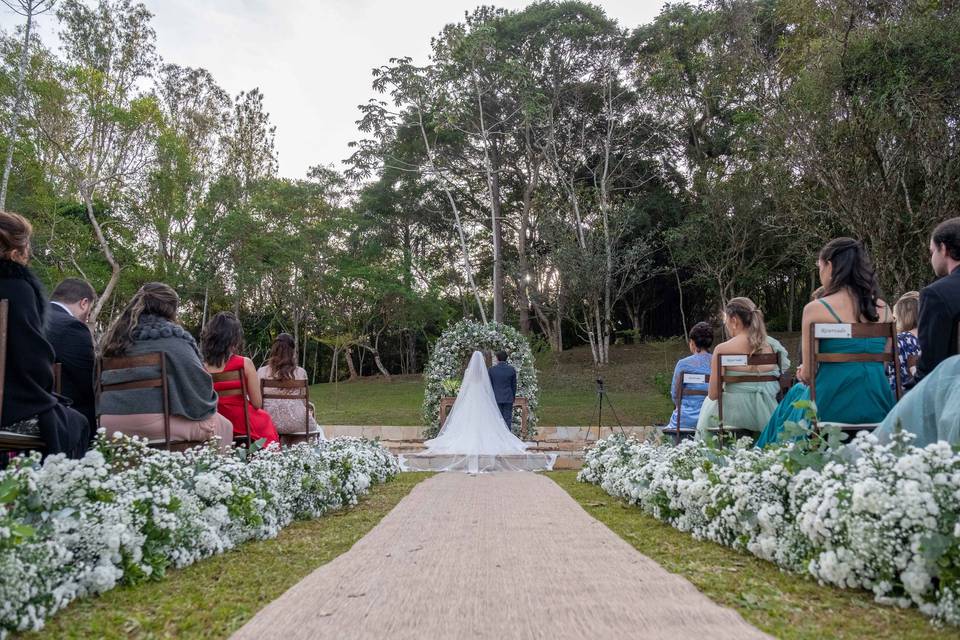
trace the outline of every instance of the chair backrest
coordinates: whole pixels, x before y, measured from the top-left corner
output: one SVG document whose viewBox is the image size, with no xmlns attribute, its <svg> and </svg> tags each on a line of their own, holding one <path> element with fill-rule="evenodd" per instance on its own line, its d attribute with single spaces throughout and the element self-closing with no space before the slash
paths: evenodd
<svg viewBox="0 0 960 640">
<path fill-rule="evenodd" d="M 242 402 L 246 440 L 249 446 L 252 442 L 251 438 L 249 412 L 248 408 L 249 402 L 249 397 L 244 368 L 210 374 L 214 383 L 225 382 L 239 381 L 241 388 L 228 389 L 217 392 L 219 397 L 241 396 Z"/>
<path fill-rule="evenodd" d="M 58 362 L 54 363 L 52 368 L 54 388 L 54 392 L 58 394 L 62 394 L 62 364 Z"/>
<path fill-rule="evenodd" d="M 5 299 L 0 299 L 0 424 L 2 424 L 2 411 L 4 391 L 7 338 L 8 328 L 9 300 Z"/>
<path fill-rule="evenodd" d="M 723 419 L 723 398 L 725 385 L 730 384 L 768 382 L 775 382 L 779 384 L 782 367 L 779 353 L 773 352 L 771 353 L 745 354 L 725 354 L 720 356 L 720 365 L 718 375 L 719 388 L 718 403 L 718 411 L 719 427 L 722 434 L 724 424 Z M 779 370 L 769 372 L 769 374 L 745 375 L 734 376 L 726 374 L 726 368 L 736 366 L 776 366 Z"/>
<path fill-rule="evenodd" d="M 859 362 L 863 363 L 874 362 L 891 365 L 894 373 L 897 401 L 903 396 L 903 390 L 899 358 L 896 323 L 892 322 L 879 322 L 877 323 L 810 323 L 809 328 L 810 349 L 813 361 L 813 369 L 810 373 L 810 400 L 816 402 L 816 374 L 819 363 L 850 363 Z M 882 353 L 820 353 L 821 340 L 860 338 L 882 338 L 887 340 L 888 347 Z"/>
<path fill-rule="evenodd" d="M 0 302 L 0 423 L 2 423 L 2 411 L 4 391 L 7 338 L 8 328 L 9 300 L 3 298 Z"/>
<path fill-rule="evenodd" d="M 684 396 L 708 396 L 708 390 L 704 389 L 686 389 L 686 385 L 695 384 L 705 384 L 709 385 L 710 379 L 710 374 L 698 374 L 685 372 L 681 372 L 677 381 L 677 393 L 675 439 L 678 444 L 680 440 L 680 428 L 682 413 L 683 400 Z"/>
<path fill-rule="evenodd" d="M 304 380 L 286 379 L 288 380 L 272 379 L 261 379 L 260 383 L 263 400 L 271 399 L 290 400 L 294 401 L 301 400 L 304 404 L 304 422 L 305 434 L 309 435 L 309 389 L 308 382 Z M 279 389 L 283 392 L 270 392 L 269 389 Z"/>
<path fill-rule="evenodd" d="M 97 405 L 103 393 L 135 389 L 158 389 L 162 398 L 164 433 L 165 446 L 169 451 L 171 439 L 170 424 L 169 389 L 166 367 L 166 358 L 162 352 L 153 352 L 135 356 L 113 357 L 100 357 L 97 362 L 96 387 Z M 105 384 L 103 380 L 104 373 L 145 367 L 156 367 L 158 372 L 155 376 L 147 377 L 129 381 Z"/>
</svg>

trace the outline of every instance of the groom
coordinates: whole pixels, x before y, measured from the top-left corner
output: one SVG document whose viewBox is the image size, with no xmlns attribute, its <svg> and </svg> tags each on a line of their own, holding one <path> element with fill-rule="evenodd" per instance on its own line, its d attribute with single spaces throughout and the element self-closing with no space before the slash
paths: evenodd
<svg viewBox="0 0 960 640">
<path fill-rule="evenodd" d="M 488 373 L 494 392 L 496 401 L 499 407 L 508 430 L 512 430 L 512 410 L 517 388 L 517 379 L 516 370 L 507 363 L 508 354 L 501 350 L 496 353 L 498 363 L 488 369 Z"/>
</svg>

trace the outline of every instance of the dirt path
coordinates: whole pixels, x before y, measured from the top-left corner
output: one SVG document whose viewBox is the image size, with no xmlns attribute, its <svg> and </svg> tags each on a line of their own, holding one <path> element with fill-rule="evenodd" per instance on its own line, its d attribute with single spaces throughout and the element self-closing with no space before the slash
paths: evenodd
<svg viewBox="0 0 960 640">
<path fill-rule="evenodd" d="M 504 473 L 475 476 L 446 472 L 420 483 L 397 507 L 347 553 L 318 569 L 261 611 L 232 637 L 237 639 L 376 638 L 543 638 L 548 639 L 613 638 L 651 638 L 704 640 L 768 638 L 735 613 L 712 602 L 684 579 L 668 572 L 638 552 L 580 508 L 567 493 L 547 477 L 529 473 Z"/>
</svg>

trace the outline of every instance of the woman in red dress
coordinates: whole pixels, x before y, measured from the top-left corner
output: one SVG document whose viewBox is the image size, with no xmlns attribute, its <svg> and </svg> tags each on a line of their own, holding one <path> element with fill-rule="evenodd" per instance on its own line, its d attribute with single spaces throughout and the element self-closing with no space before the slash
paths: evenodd
<svg viewBox="0 0 960 640">
<path fill-rule="evenodd" d="M 232 312 L 219 312 L 207 323 L 202 336 L 202 349 L 206 370 L 212 374 L 241 369 L 244 373 L 248 398 L 238 395 L 219 396 L 218 412 L 232 422 L 235 437 L 246 435 L 244 416 L 244 402 L 249 419 L 251 439 L 255 441 L 265 439 L 264 448 L 280 440 L 271 416 L 262 409 L 262 394 L 255 367 L 251 360 L 238 354 L 243 344 L 243 332 L 239 321 Z M 241 384 L 239 380 L 226 382 L 215 382 L 214 387 L 217 392 L 240 388 Z"/>
</svg>

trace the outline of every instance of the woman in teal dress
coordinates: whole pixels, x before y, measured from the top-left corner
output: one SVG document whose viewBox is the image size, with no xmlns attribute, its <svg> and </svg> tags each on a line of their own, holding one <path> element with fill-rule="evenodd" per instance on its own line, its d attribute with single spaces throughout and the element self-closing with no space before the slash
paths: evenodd
<svg viewBox="0 0 960 640">
<path fill-rule="evenodd" d="M 926 376 L 891 410 L 875 433 L 882 443 L 888 441 L 899 425 L 902 430 L 917 435 L 911 444 L 920 447 L 939 441 L 945 441 L 953 445 L 960 445 L 960 356 L 953 356 L 940 363 L 931 373 Z"/>
<path fill-rule="evenodd" d="M 812 324 L 823 324 L 890 321 L 890 313 L 886 304 L 880 299 L 878 282 L 868 254 L 860 242 L 850 238 L 838 238 L 830 242 L 821 250 L 818 261 L 820 279 L 824 286 L 821 297 L 807 304 L 803 311 L 802 332 L 803 364 L 798 368 L 797 377 L 802 382 L 791 389 L 771 417 L 756 445 L 761 447 L 778 442 L 786 422 L 801 422 L 805 410 L 793 406 L 796 402 L 810 399 L 809 376 L 816 375 L 816 402 L 819 421 L 851 424 L 878 423 L 888 414 L 895 401 L 886 376 L 884 364 L 879 362 L 820 363 L 819 368 L 814 367 L 809 334 Z M 820 353 L 883 353 L 887 348 L 887 340 L 883 338 L 839 338 L 821 341 Z"/>
<path fill-rule="evenodd" d="M 724 376 L 777 376 L 790 366 L 787 350 L 775 339 L 767 335 L 762 313 L 749 298 L 733 298 L 724 309 L 724 324 L 730 339 L 716 347 L 711 367 L 711 378 L 707 397 L 703 402 L 697 424 L 696 439 L 704 440 L 709 432 L 717 428 L 719 421 L 718 398 L 723 393 L 723 421 L 725 429 L 759 433 L 777 406 L 776 397 L 779 391 L 779 382 L 738 382 L 721 389 L 719 383 L 720 358 L 725 355 L 764 354 L 776 353 L 779 357 L 780 366 L 725 367 Z"/>
</svg>

